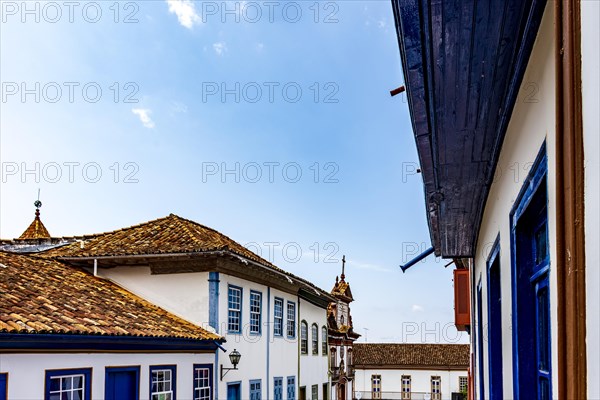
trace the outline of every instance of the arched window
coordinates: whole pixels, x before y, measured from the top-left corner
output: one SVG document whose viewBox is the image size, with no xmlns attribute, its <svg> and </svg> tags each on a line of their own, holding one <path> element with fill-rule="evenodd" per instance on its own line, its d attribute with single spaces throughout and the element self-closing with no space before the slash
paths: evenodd
<svg viewBox="0 0 600 400">
<path fill-rule="evenodd" d="M 308 326 L 306 321 L 302 321 L 301 324 L 301 333 L 300 331 L 301 337 L 301 354 L 308 354 Z"/>
<path fill-rule="evenodd" d="M 318 326 L 317 324 L 313 324 L 311 328 L 312 340 L 312 354 L 314 355 L 318 355 L 318 343 L 319 345 L 318 336 Z"/>
<path fill-rule="evenodd" d="M 322 338 L 321 337 L 322 345 L 322 355 L 326 356 L 328 352 L 327 350 L 328 348 L 327 340 L 328 338 L 328 332 L 326 327 L 324 326 L 323 325 L 321 334 Z"/>
</svg>

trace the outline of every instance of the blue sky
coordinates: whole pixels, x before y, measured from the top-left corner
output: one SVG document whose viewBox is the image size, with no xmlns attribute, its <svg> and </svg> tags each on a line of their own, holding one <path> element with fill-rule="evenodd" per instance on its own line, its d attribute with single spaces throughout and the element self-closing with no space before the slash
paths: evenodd
<svg viewBox="0 0 600 400">
<path fill-rule="evenodd" d="M 3 87 L 0 113 L 2 178 L 0 193 L 0 237 L 18 237 L 32 220 L 37 190 L 41 188 L 42 218 L 50 233 L 56 236 L 108 231 L 174 213 L 215 228 L 287 270 L 329 289 L 340 271 L 342 254 L 348 259 L 346 274 L 357 300 L 351 306 L 356 331 L 368 334 L 368 341 L 467 341 L 466 334 L 459 337 L 452 325 L 452 273 L 444 260 L 427 259 L 403 275 L 397 266 L 429 245 L 421 176 L 414 173 L 418 161 L 405 97 L 390 98 L 389 91 L 403 83 L 390 1 L 213 2 L 156 0 L 132 2 L 77 2 L 71 7 L 62 2 L 2 2 L 0 79 Z"/>
</svg>

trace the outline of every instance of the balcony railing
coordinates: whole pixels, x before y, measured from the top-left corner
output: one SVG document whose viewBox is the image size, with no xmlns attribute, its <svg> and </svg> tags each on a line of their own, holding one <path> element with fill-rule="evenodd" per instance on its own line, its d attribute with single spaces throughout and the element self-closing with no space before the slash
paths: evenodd
<svg viewBox="0 0 600 400">
<path fill-rule="evenodd" d="M 440 394 L 433 394 L 430 392 L 408 392 L 410 393 L 402 392 L 385 392 L 373 393 L 370 391 L 355 391 L 353 398 L 359 400 L 452 400 L 449 398 L 445 398 Z"/>
</svg>

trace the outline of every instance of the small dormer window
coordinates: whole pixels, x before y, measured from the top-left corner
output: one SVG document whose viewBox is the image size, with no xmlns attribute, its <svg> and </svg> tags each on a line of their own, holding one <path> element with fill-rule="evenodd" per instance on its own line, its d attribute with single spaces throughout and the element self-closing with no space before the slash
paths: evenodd
<svg viewBox="0 0 600 400">
<path fill-rule="evenodd" d="M 342 325 L 346 324 L 345 323 L 344 315 L 341 315 L 340 318 L 340 324 Z"/>
</svg>

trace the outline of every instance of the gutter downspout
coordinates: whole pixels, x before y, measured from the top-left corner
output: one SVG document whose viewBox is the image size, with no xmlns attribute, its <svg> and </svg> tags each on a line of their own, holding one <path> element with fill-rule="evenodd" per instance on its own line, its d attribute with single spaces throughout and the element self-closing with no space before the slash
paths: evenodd
<svg viewBox="0 0 600 400">
<path fill-rule="evenodd" d="M 266 326 L 267 334 L 266 365 L 266 387 L 267 391 L 266 396 L 266 400 L 269 400 L 270 390 L 270 341 L 271 343 L 270 336 L 270 304 L 270 287 L 267 287 L 267 320 Z M 282 391 L 283 389 L 283 381 L 282 383 Z"/>
</svg>

